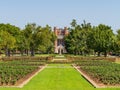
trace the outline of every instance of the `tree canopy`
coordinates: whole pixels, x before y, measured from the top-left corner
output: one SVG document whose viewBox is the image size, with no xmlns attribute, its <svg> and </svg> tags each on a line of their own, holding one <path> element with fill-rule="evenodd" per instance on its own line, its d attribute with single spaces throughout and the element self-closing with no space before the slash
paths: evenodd
<svg viewBox="0 0 120 90">
<path fill-rule="evenodd" d="M 30 55 L 33 56 L 34 56 L 35 52 L 40 53 L 52 53 L 54 52 L 53 48 L 54 50 L 54 41 L 56 37 L 55 36 L 53 32 L 52 31 L 51 27 L 47 25 L 44 27 L 38 26 L 34 23 L 30 23 L 28 24 L 27 24 L 23 30 L 19 30 L 21 29 L 17 27 L 9 24 L 0 24 L 0 46 L 1 52 L 3 52 L 7 55 L 5 56 L 10 56 L 10 54 L 15 52 L 18 51 L 22 54 L 21 55 L 25 54 L 28 55 L 31 53 Z"/>
<path fill-rule="evenodd" d="M 102 54 L 104 54 L 104 56 L 108 56 L 106 55 L 111 52 L 114 53 L 120 53 L 120 28 L 117 32 L 117 34 L 114 34 L 113 31 L 110 26 L 104 24 L 100 24 L 96 26 L 92 26 L 91 23 L 87 23 L 84 19 L 83 23 L 79 24 L 74 18 L 71 23 L 70 22 L 71 27 L 69 27 L 69 33 L 68 35 L 64 37 L 65 45 L 65 47 L 67 51 L 67 53 L 78 55 L 87 55 L 97 53 L 99 57 Z M 0 26 L 0 53 L 4 53 L 6 56 L 10 56 L 12 54 L 17 53 L 21 53 L 21 55 L 27 55 L 34 56 L 36 52 L 37 53 L 54 53 L 54 42 L 56 39 L 56 37 L 52 29 L 49 25 L 44 26 L 44 27 L 37 25 L 34 23 L 28 23 L 27 26 L 26 24 L 24 29 L 20 29 L 20 28 L 14 25 L 9 24 L 5 24 L 1 23 Z"/>
<path fill-rule="evenodd" d="M 85 21 L 84 20 L 82 24 L 77 24 L 76 20 L 74 20 L 71 22 L 71 26 L 69 32 L 70 30 L 70 34 L 67 36 L 65 38 L 66 50 L 67 48 L 68 53 L 77 54 L 85 55 L 91 53 L 89 52 L 93 51 L 98 53 L 98 56 L 100 56 L 100 53 L 104 53 L 105 56 L 107 56 L 107 52 L 108 53 L 112 51 L 115 50 L 115 45 L 117 45 L 116 42 L 116 37 L 114 33 L 113 32 L 113 31 L 110 26 L 102 24 L 100 24 L 97 26 L 93 26 L 89 23 L 85 23 L 87 22 Z M 118 35 L 117 37 L 119 37 Z M 119 31 L 118 32 L 119 34 Z"/>
</svg>

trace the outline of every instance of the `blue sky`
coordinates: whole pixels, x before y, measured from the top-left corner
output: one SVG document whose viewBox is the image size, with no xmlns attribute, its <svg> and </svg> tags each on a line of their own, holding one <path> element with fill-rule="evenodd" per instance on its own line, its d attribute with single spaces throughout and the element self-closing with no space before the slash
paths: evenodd
<svg viewBox="0 0 120 90">
<path fill-rule="evenodd" d="M 120 28 L 120 0 L 0 0 L 0 23 L 10 23 L 19 27 L 22 28 L 28 23 L 30 23 L 34 22 L 39 25 L 44 26 L 47 24 L 53 27 L 55 26 L 59 27 L 70 26 L 70 21 L 71 23 L 72 19 L 76 19 L 78 23 L 79 24 L 80 24 L 85 20 L 93 25 L 97 25 L 101 23 L 104 24 L 111 26 L 114 30 L 114 32 L 118 29 Z"/>
</svg>

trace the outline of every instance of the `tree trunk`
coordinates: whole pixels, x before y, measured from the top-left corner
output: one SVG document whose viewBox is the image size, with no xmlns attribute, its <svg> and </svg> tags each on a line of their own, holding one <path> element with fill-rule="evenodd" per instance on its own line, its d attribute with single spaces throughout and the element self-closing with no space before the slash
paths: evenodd
<svg viewBox="0 0 120 90">
<path fill-rule="evenodd" d="M 83 53 L 84 52 L 80 51 L 80 54 L 83 55 Z"/>
<path fill-rule="evenodd" d="M 8 49 L 8 57 L 10 57 L 10 49 Z"/>
<path fill-rule="evenodd" d="M 26 50 L 24 51 L 27 56 L 29 55 L 29 50 L 28 49 L 24 49 Z"/>
<path fill-rule="evenodd" d="M 11 53 L 13 57 L 15 52 L 16 53 L 13 49 L 11 52 Z"/>
<path fill-rule="evenodd" d="M 96 51 L 94 51 L 94 56 L 96 56 Z"/>
<path fill-rule="evenodd" d="M 8 49 L 9 48 L 5 47 L 5 56 L 8 56 Z"/>
<path fill-rule="evenodd" d="M 6 46 L 5 51 L 5 55 L 8 57 L 10 57 L 10 51 Z"/>
<path fill-rule="evenodd" d="M 27 48 L 27 57 L 29 54 L 29 50 Z"/>
<path fill-rule="evenodd" d="M 102 52 L 98 51 L 98 57 L 100 57 L 100 53 Z"/>
<path fill-rule="evenodd" d="M 31 52 L 31 56 L 35 56 L 34 49 L 32 47 Z"/>
<path fill-rule="evenodd" d="M 21 56 L 23 56 L 23 52 L 24 54 L 23 50 L 20 50 Z"/>
<path fill-rule="evenodd" d="M 107 56 L 107 52 L 105 50 L 104 55 L 106 58 Z"/>
</svg>

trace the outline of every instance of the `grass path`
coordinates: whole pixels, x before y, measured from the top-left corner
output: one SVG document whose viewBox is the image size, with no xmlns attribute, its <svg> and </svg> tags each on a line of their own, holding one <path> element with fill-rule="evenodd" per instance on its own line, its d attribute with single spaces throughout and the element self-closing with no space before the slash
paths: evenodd
<svg viewBox="0 0 120 90">
<path fill-rule="evenodd" d="M 97 89 L 95 88 L 82 77 L 78 71 L 77 71 L 71 66 L 67 64 L 49 64 L 47 67 L 36 76 L 26 85 L 22 88 L 1 88 L 0 86 L 0 90 L 120 90 L 120 88 L 107 88 Z"/>
</svg>

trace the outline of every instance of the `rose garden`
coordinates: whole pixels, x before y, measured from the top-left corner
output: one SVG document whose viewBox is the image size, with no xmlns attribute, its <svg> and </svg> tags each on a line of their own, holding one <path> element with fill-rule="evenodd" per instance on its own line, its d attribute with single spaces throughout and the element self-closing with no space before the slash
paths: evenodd
<svg viewBox="0 0 120 90">
<path fill-rule="evenodd" d="M 103 24 L 99 24 L 98 26 L 93 26 L 85 21 L 81 24 L 77 24 L 76 20 L 72 20 L 70 28 L 64 28 L 69 31 L 67 33 L 62 29 L 56 29 L 53 32 L 52 29 L 48 24 L 44 27 L 38 26 L 34 23 L 30 24 L 27 24 L 23 30 L 13 25 L 7 24 L 0 24 L 0 90 L 120 90 L 120 60 L 119 56 L 120 50 L 120 30 L 117 31 L 117 34 L 114 34 L 111 27 Z"/>
</svg>

